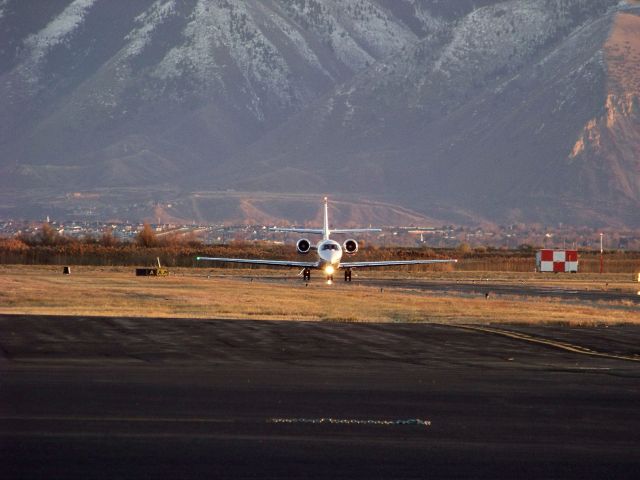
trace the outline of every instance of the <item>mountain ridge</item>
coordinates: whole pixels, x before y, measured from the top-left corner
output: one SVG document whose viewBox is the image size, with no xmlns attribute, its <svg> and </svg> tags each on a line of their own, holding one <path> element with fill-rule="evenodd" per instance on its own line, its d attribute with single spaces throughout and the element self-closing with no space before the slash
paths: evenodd
<svg viewBox="0 0 640 480">
<path fill-rule="evenodd" d="M 144 187 L 161 198 L 168 187 L 186 199 L 198 189 L 262 192 L 342 195 L 410 208 L 426 219 L 467 222 L 511 222 L 532 221 L 640 226 L 639 120 L 637 114 L 639 53 L 632 39 L 637 32 L 638 6 L 616 0 L 495 0 L 448 2 L 433 0 L 353 0 L 345 1 L 287 0 L 256 2 L 221 0 L 142 0 L 136 3 L 95 0 L 55 0 L 38 16 L 16 0 L 4 0 L 0 7 L 0 21 L 7 47 L 0 50 L 0 187 L 22 197 L 83 190 Z M 244 210 L 229 207 L 230 217 Z"/>
</svg>

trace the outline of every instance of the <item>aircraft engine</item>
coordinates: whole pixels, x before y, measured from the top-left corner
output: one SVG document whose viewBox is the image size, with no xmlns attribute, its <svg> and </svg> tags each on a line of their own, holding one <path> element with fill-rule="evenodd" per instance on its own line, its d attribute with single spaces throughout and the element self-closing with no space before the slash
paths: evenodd
<svg viewBox="0 0 640 480">
<path fill-rule="evenodd" d="M 353 254 L 357 253 L 358 249 L 358 243 L 353 239 L 349 239 L 344 242 L 343 246 L 344 250 L 347 254 Z"/>
<path fill-rule="evenodd" d="M 304 238 L 297 241 L 296 246 L 297 251 L 302 254 L 308 254 L 311 249 L 311 245 L 309 240 Z"/>
</svg>

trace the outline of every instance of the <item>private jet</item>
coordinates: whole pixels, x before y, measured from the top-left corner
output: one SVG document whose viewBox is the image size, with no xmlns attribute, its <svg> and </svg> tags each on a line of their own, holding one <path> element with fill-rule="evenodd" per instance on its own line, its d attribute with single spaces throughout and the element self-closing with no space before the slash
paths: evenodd
<svg viewBox="0 0 640 480">
<path fill-rule="evenodd" d="M 456 263 L 457 259 L 409 260 L 387 261 L 347 262 L 342 261 L 343 252 L 351 256 L 358 252 L 358 242 L 351 238 L 344 241 L 343 245 L 329 238 L 331 234 L 349 234 L 371 232 L 381 232 L 380 228 L 338 229 L 330 229 L 328 215 L 328 198 L 324 197 L 324 220 L 322 229 L 294 228 L 283 228 L 275 227 L 271 231 L 322 235 L 322 239 L 314 247 L 308 238 L 300 238 L 296 244 L 297 253 L 308 254 L 312 250 L 316 250 L 318 258 L 314 261 L 291 261 L 285 260 L 251 259 L 212 257 L 196 257 L 196 261 L 208 261 L 230 263 L 250 264 L 302 268 L 303 279 L 308 282 L 311 277 L 311 270 L 321 270 L 324 274 L 328 283 L 332 283 L 334 274 L 341 268 L 344 272 L 344 280 L 350 283 L 352 276 L 352 270 L 358 268 L 385 267 L 408 265 L 447 263 Z"/>
</svg>

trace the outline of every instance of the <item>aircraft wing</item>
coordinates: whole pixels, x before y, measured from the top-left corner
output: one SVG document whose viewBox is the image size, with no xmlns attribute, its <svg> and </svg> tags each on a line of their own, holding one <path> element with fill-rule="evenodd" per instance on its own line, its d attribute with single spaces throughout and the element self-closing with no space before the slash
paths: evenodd
<svg viewBox="0 0 640 480">
<path fill-rule="evenodd" d="M 379 228 L 362 228 L 356 229 L 358 228 L 354 229 L 334 229 L 330 230 L 330 233 L 340 234 L 355 233 L 377 232 L 381 232 L 383 230 Z"/>
<path fill-rule="evenodd" d="M 389 261 L 380 261 L 358 262 L 341 262 L 339 267 L 346 268 L 356 268 L 379 267 L 406 265 L 432 264 L 443 263 L 457 263 L 457 259 L 436 259 L 434 260 L 411 260 Z"/>
<path fill-rule="evenodd" d="M 274 227 L 269 229 L 271 230 L 269 231 L 280 232 L 288 232 L 301 233 L 318 234 L 322 234 L 324 230 L 320 229 L 297 228 L 286 228 Z"/>
<path fill-rule="evenodd" d="M 306 262 L 294 261 L 274 260 L 252 259 L 226 258 L 215 257 L 196 257 L 196 261 L 209 261 L 229 263 L 255 264 L 262 265 L 282 266 L 289 267 L 312 268 L 318 266 L 317 262 Z"/>
</svg>

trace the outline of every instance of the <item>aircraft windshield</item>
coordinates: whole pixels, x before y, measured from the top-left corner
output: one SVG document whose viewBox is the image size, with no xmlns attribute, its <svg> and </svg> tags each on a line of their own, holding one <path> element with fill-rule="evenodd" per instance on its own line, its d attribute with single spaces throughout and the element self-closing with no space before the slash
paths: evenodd
<svg viewBox="0 0 640 480">
<path fill-rule="evenodd" d="M 324 246 L 323 244 L 322 250 L 338 250 L 338 246 L 335 244 L 325 244 Z"/>
</svg>

